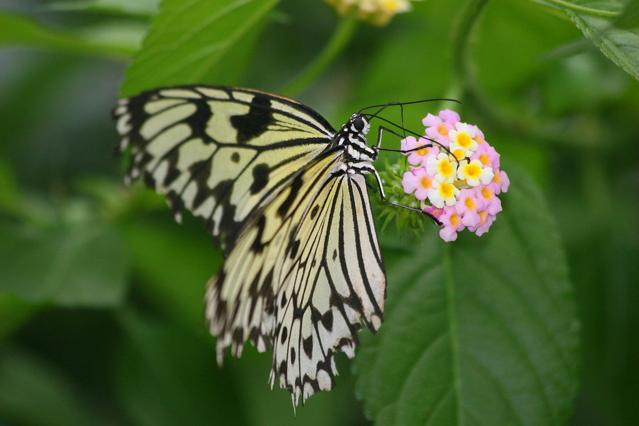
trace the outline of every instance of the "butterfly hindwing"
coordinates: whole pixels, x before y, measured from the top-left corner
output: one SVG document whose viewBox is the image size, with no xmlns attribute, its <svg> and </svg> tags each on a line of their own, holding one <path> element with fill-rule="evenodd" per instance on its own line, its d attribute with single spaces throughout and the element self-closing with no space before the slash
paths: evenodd
<svg viewBox="0 0 639 426">
<path fill-rule="evenodd" d="M 289 99 L 252 90 L 215 86 L 184 86 L 148 91 L 134 97 L 121 100 L 114 112 L 118 131 L 122 138 L 120 150 L 130 150 L 131 159 L 127 180 L 143 179 L 158 192 L 165 195 L 178 216 L 183 208 L 204 219 L 213 236 L 218 238 L 225 248 L 237 236 L 250 214 L 261 207 L 287 184 L 296 172 L 325 149 L 335 131 L 320 115 L 309 108 Z"/>
<path fill-rule="evenodd" d="M 370 210 L 364 176 L 332 173 L 340 161 L 339 154 L 329 153 L 310 165 L 270 202 L 251 227 L 244 231 L 230 253 L 219 276 L 211 280 L 207 293 L 207 315 L 212 333 L 218 336 L 217 346 L 219 362 L 226 348 L 231 347 L 232 354 L 240 356 L 245 339 L 250 339 L 260 352 L 273 347 L 273 363 L 270 381 L 290 390 L 296 404 L 300 397 L 304 400 L 317 391 L 331 389 L 336 372 L 333 357 L 340 350 L 352 358 L 357 342 L 357 332 L 363 324 L 376 331 L 381 324 L 385 291 L 385 277 Z"/>
</svg>

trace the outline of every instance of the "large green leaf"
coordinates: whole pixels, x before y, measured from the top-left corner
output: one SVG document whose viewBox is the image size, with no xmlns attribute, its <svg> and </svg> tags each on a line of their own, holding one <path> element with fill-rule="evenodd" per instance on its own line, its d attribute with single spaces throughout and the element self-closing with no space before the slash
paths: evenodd
<svg viewBox="0 0 639 426">
<path fill-rule="evenodd" d="M 636 79 L 639 79 L 639 35 L 636 30 L 623 29 L 614 26 L 614 21 L 598 17 L 578 13 L 568 10 L 566 12 L 571 18 L 576 25 L 584 34 L 588 38 L 601 50 L 603 54 Z"/>
<path fill-rule="evenodd" d="M 112 31 L 110 36 L 106 37 L 103 29 L 94 34 L 90 28 L 83 34 L 74 34 L 68 31 L 63 31 L 47 28 L 27 17 L 0 11 L 0 47 L 8 45 L 17 45 L 60 50 L 66 52 L 120 58 L 126 58 L 132 53 L 136 43 L 132 35 L 126 38 L 115 39 Z M 127 30 L 130 34 L 133 30 L 128 27 L 123 30 Z"/>
<path fill-rule="evenodd" d="M 622 15 L 623 2 L 616 0 L 603 1 L 597 0 L 565 1 L 546 1 L 546 3 L 564 12 L 582 32 L 586 38 L 590 39 L 601 51 L 608 58 L 636 79 L 639 79 L 639 35 L 636 23 L 636 4 L 630 4 Z"/>
<path fill-rule="evenodd" d="M 255 40 L 254 33 L 255 28 L 259 27 L 266 14 L 274 7 L 278 0 L 195 0 L 186 2 L 181 0 L 163 0 L 159 12 L 154 18 L 142 48 L 135 57 L 133 62 L 126 72 L 122 88 L 123 95 L 131 95 L 146 89 L 175 84 L 216 82 L 217 83 L 233 83 L 240 71 L 245 58 L 238 58 L 237 49 L 246 52 L 246 48 L 237 46 L 247 40 Z"/>
<path fill-rule="evenodd" d="M 120 240 L 112 228 L 106 225 L 88 223 L 84 224 L 62 225 L 44 229 L 40 228 L 4 227 L 0 230 L 0 268 L 2 275 L 0 282 L 0 292 L 5 292 L 26 301 L 37 303 L 52 303 L 56 305 L 69 306 L 107 307 L 119 305 L 123 299 L 125 288 L 126 260 Z"/>
<path fill-rule="evenodd" d="M 157 12 L 158 6 L 161 0 L 77 0 L 69 1 L 65 0 L 55 2 L 49 6 L 52 10 L 67 11 L 82 11 L 106 13 L 118 13 L 137 16 L 147 16 L 152 15 Z"/>
<path fill-rule="evenodd" d="M 379 335 L 366 340 L 356 362 L 359 394 L 364 400 L 367 414 L 380 425 L 560 425 L 566 423 L 576 388 L 578 326 L 572 294 L 557 228 L 540 193 L 529 180 L 514 173 L 510 192 L 505 197 L 505 209 L 488 235 L 483 238 L 469 237 L 448 246 L 432 234 L 410 248 L 390 256 L 386 318 Z"/>
</svg>

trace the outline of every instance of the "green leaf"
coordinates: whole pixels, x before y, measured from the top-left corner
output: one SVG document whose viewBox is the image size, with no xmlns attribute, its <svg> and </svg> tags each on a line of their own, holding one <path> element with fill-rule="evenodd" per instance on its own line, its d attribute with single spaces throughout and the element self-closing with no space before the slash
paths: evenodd
<svg viewBox="0 0 639 426">
<path fill-rule="evenodd" d="M 68 379 L 59 373 L 55 368 L 25 352 L 13 349 L 5 348 L 0 352 L 0 417 L 4 423 L 13 424 L 41 426 L 103 424 L 88 409 L 82 399 L 81 395 Z"/>
<path fill-rule="evenodd" d="M 380 425 L 500 425 L 513 424 L 536 425 L 563 425 L 567 422 L 576 388 L 578 325 L 567 269 L 556 226 L 540 193 L 529 180 L 513 172 L 511 190 L 505 197 L 504 210 L 489 234 L 482 238 L 468 236 L 453 244 L 445 244 L 433 234 L 426 237 L 411 250 L 397 253 L 389 259 L 389 286 L 385 323 L 378 336 L 367 338 L 356 361 L 359 394 L 364 400 L 367 414 Z"/>
<path fill-rule="evenodd" d="M 196 335 L 188 329 L 178 327 L 173 324 L 145 318 L 135 314 L 128 313 L 121 316 L 125 339 L 117 357 L 116 380 L 116 390 L 135 425 L 167 426 L 182 423 L 190 425 L 208 425 L 213 423 L 227 425 L 245 425 L 245 414 L 240 404 L 242 397 L 234 387 L 229 369 L 218 368 L 215 363 L 215 352 L 209 335 Z"/>
<path fill-rule="evenodd" d="M 583 11 L 578 11 L 573 8 L 565 7 L 560 7 L 582 32 L 586 38 L 590 39 L 601 51 L 607 57 L 618 66 L 636 79 L 639 79 L 639 32 L 616 26 L 616 19 L 619 9 L 617 2 L 586 1 L 578 3 L 579 7 L 598 11 L 602 13 L 607 11 L 606 17 Z"/>
<path fill-rule="evenodd" d="M 46 28 L 28 18 L 6 12 L 0 11 L 0 46 L 16 45 L 54 49 L 72 53 L 103 56 L 120 59 L 129 57 L 133 52 L 129 44 L 121 44 L 108 40 L 93 39 L 80 35 Z"/>
<path fill-rule="evenodd" d="M 198 0 L 186 3 L 181 0 L 164 0 L 161 4 L 159 14 L 153 18 L 151 27 L 140 51 L 136 54 L 133 62 L 126 72 L 121 91 L 125 96 L 134 94 L 146 89 L 175 84 L 200 83 L 232 83 L 244 62 L 244 57 L 239 62 L 234 50 L 245 39 L 254 39 L 252 30 L 259 25 L 270 10 L 277 4 L 278 0 L 235 0 L 230 2 L 221 0 Z"/>
<path fill-rule="evenodd" d="M 119 46 L 131 54 L 137 50 L 141 46 L 143 38 L 147 29 L 147 25 L 143 23 L 124 20 L 113 20 L 94 24 L 79 32 L 78 35 L 87 41 L 97 45 L 108 45 Z"/>
<path fill-rule="evenodd" d="M 136 16 L 150 16 L 157 12 L 160 0 L 84 0 L 76 1 L 61 1 L 55 2 L 49 6 L 49 9 L 63 11 L 81 11 L 105 13 L 117 13 Z"/>
<path fill-rule="evenodd" d="M 123 299 L 125 288 L 126 261 L 120 239 L 110 226 L 91 223 L 83 223 L 71 225 L 61 225 L 44 229 L 3 226 L 0 242 L 0 268 L 3 272 L 0 282 L 0 292 L 6 292 L 26 301 L 37 303 L 51 303 L 62 306 L 109 307 L 119 305 Z"/>
</svg>

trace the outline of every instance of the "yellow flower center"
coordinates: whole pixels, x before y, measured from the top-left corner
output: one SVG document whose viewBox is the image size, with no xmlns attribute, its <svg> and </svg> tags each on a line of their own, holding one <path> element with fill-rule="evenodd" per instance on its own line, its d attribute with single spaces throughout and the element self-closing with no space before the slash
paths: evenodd
<svg viewBox="0 0 639 426">
<path fill-rule="evenodd" d="M 381 4 L 382 9 L 386 12 L 388 12 L 392 13 L 398 11 L 400 8 L 400 2 L 397 0 L 383 0 Z"/>
<path fill-rule="evenodd" d="M 467 149 L 471 146 L 473 141 L 469 134 L 465 132 L 459 132 L 457 136 L 457 144 L 463 148 Z"/>
<path fill-rule="evenodd" d="M 479 156 L 479 160 L 485 165 L 489 165 L 490 163 L 490 157 L 486 154 L 484 153 Z"/>
<path fill-rule="evenodd" d="M 449 128 L 443 123 L 440 123 L 438 126 L 437 130 L 440 135 L 444 136 L 448 136 L 449 132 Z"/>
<path fill-rule="evenodd" d="M 463 149 L 457 149 L 453 151 L 453 155 L 458 159 L 456 160 L 460 160 L 464 158 L 465 154 Z"/>
<path fill-rule="evenodd" d="M 443 176 L 447 177 L 452 175 L 454 170 L 453 171 L 453 167 L 451 163 L 448 159 L 443 159 L 439 162 L 438 167 L 438 172 Z"/>
<path fill-rule="evenodd" d="M 484 198 L 484 199 L 489 200 L 493 197 L 493 193 L 491 189 L 487 187 L 483 187 L 481 190 L 481 193 Z"/>
<path fill-rule="evenodd" d="M 451 198 L 453 197 L 455 192 L 455 188 L 453 184 L 448 183 L 444 183 L 439 186 L 439 192 L 441 197 L 445 199 Z"/>
<path fill-rule="evenodd" d="M 450 219 L 450 223 L 456 228 L 458 227 L 461 221 L 460 217 L 456 214 L 455 213 L 451 215 Z"/>
<path fill-rule="evenodd" d="M 416 151 L 418 155 L 422 156 L 426 156 L 428 152 L 428 148 L 422 148 Z"/>
<path fill-rule="evenodd" d="M 473 210 L 476 208 L 476 204 L 475 200 L 471 197 L 467 197 L 464 201 L 465 206 L 469 209 Z"/>
<path fill-rule="evenodd" d="M 499 171 L 495 171 L 493 178 L 493 182 L 497 184 L 500 184 L 501 182 L 501 176 Z"/>
<path fill-rule="evenodd" d="M 432 186 L 432 182 L 431 179 L 426 176 L 425 176 L 421 178 L 420 183 L 422 187 L 426 189 L 431 187 Z"/>
<path fill-rule="evenodd" d="M 481 175 L 481 168 L 478 164 L 474 163 L 471 162 L 464 167 L 464 172 L 468 179 L 469 178 L 473 178 L 478 179 Z"/>
<path fill-rule="evenodd" d="M 480 224 L 484 224 L 486 221 L 488 216 L 488 212 L 487 211 L 483 211 L 479 213 L 480 220 Z"/>
</svg>

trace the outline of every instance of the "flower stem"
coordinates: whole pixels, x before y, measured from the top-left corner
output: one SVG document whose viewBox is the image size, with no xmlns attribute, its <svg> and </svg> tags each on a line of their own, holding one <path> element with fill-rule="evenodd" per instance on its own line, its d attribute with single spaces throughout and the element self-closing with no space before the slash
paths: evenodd
<svg viewBox="0 0 639 426">
<path fill-rule="evenodd" d="M 619 12 L 615 11 L 604 10 L 585 6 L 573 3 L 568 1 L 562 0 L 545 0 L 541 1 L 537 0 L 531 0 L 535 3 L 539 4 L 543 6 L 548 6 L 553 5 L 557 7 L 570 10 L 579 13 L 595 16 L 607 18 L 613 18 L 619 16 Z"/>
<path fill-rule="evenodd" d="M 336 27 L 332 36 L 324 48 L 315 58 L 311 63 L 307 65 L 303 71 L 288 84 L 285 87 L 282 92 L 289 96 L 296 96 L 307 88 L 336 58 L 351 40 L 356 28 L 356 20 L 349 18 L 343 18 Z"/>
</svg>

